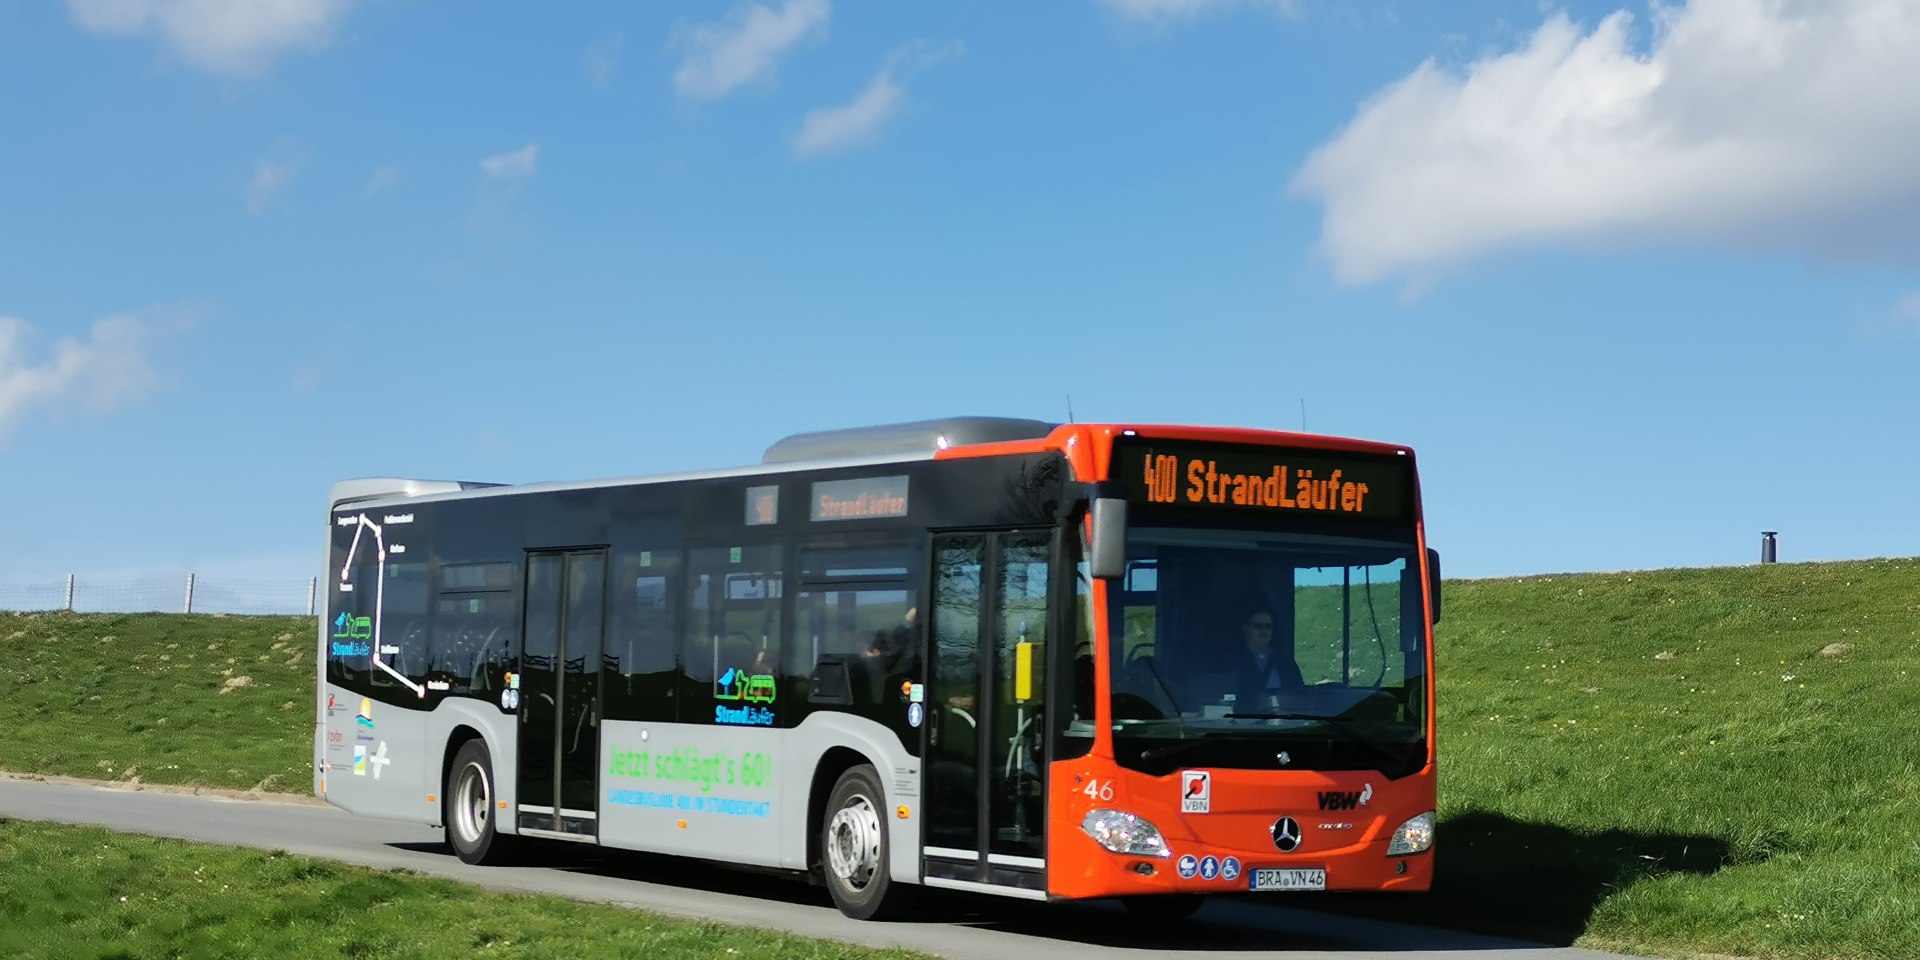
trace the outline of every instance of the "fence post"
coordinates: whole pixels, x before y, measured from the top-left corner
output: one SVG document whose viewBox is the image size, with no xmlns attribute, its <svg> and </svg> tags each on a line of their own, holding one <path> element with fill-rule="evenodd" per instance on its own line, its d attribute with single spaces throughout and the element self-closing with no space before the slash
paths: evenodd
<svg viewBox="0 0 1920 960">
<path fill-rule="evenodd" d="M 192 609 L 195 574 L 189 573 L 186 580 L 184 607 L 184 613 L 188 614 L 192 614 Z"/>
<path fill-rule="evenodd" d="M 309 617 L 315 615 L 315 607 L 317 591 L 317 577 L 311 577 L 309 583 L 309 590 L 307 606 L 307 613 Z"/>
<path fill-rule="evenodd" d="M 70 573 L 67 578 L 66 582 L 65 597 L 65 611 L 71 613 L 74 608 L 75 580 L 75 576 Z"/>
</svg>

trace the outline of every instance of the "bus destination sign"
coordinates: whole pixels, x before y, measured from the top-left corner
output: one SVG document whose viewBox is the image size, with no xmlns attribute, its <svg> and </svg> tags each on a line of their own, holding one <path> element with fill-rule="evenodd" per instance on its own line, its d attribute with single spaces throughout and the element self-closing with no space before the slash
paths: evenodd
<svg viewBox="0 0 1920 960">
<path fill-rule="evenodd" d="M 1115 442 L 1113 475 L 1125 485 L 1128 499 L 1145 505 L 1177 507 L 1212 512 L 1256 512 L 1404 522 L 1412 518 L 1411 464 L 1407 459 L 1272 447 L 1143 440 Z"/>
</svg>

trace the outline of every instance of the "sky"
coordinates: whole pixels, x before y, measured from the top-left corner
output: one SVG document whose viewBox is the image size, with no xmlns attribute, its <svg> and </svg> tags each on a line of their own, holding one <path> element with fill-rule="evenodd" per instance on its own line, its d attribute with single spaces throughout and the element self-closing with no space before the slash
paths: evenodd
<svg viewBox="0 0 1920 960">
<path fill-rule="evenodd" d="M 378 475 L 512 482 L 610 477 L 746 464 L 787 433 L 964 414 L 1304 430 L 1412 445 L 1419 457 L 1429 535 L 1452 578 L 1753 563 L 1769 529 L 1784 561 L 1920 555 L 1920 226 L 1920 0 L 1694 0 L 1670 3 L 1359 0 L 1063 0 L 1042 4 L 904 4 L 875 0 L 489 5 L 433 0 L 0 0 L 0 499 L 0 584 L 179 574 L 305 580 L 320 568 L 325 499 L 336 479 Z"/>
</svg>

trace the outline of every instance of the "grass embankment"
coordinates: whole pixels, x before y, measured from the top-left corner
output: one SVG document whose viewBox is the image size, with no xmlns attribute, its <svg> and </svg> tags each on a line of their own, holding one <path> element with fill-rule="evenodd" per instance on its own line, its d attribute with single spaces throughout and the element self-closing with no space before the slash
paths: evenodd
<svg viewBox="0 0 1920 960">
<path fill-rule="evenodd" d="M 9 734 L 0 738 L 0 770 L 127 781 L 311 793 L 315 630 L 312 618 L 146 615 L 0 614 L 0 651 L 10 675 L 0 682 L 0 718 Z"/>
<path fill-rule="evenodd" d="M 1438 890 L 1403 906 L 1425 919 L 1602 947 L 1675 955 L 1710 953 L 1802 958 L 1911 958 L 1920 951 L 1920 619 L 1920 563 L 1912 559 L 1449 582 L 1439 640 L 1441 762 Z"/>
<path fill-rule="evenodd" d="M 1888 560 L 1448 582 L 1440 634 L 1441 819 L 1437 890 L 1426 896 L 1290 900 L 1447 925 L 1662 955 L 1732 954 L 1784 958 L 1910 958 L 1920 947 L 1920 560 Z M 303 618 L 240 618 L 0 616 L 0 652 L 26 681 L 0 708 L 15 736 L 0 739 L 0 769 L 118 778 L 132 765 L 148 781 L 308 790 L 311 621 Z M 228 669 L 254 679 L 223 694 Z"/>
<path fill-rule="evenodd" d="M 924 955 L 896 950 L 878 950 L 716 924 L 667 920 L 619 907 L 586 904 L 555 897 L 487 893 L 462 884 L 394 871 L 377 871 L 294 856 L 116 834 L 102 829 L 0 821 L 0 956 L 47 960 L 118 957 L 236 957 L 523 958 L 643 958 L 666 960 L 736 956 L 862 960 L 910 960 Z"/>
</svg>

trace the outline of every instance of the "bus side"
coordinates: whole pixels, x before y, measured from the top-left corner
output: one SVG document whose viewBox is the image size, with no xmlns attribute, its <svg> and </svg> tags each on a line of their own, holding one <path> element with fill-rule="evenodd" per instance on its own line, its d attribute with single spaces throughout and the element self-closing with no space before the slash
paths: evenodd
<svg viewBox="0 0 1920 960">
<path fill-rule="evenodd" d="M 343 507 L 331 516 L 327 616 L 322 622 L 324 714 L 315 748 L 325 799 L 357 814 L 441 824 L 448 767 L 467 740 L 481 740 L 492 757 L 499 833 L 529 832 L 746 864 L 804 870 L 819 859 L 816 828 L 824 792 L 851 765 L 872 764 L 884 782 L 886 811 L 907 808 L 909 816 L 891 819 L 891 875 L 919 880 L 922 710 L 911 688 L 925 673 L 929 528 L 1052 522 L 1058 486 L 1057 457 L 1030 456 L 951 464 L 912 462 L 872 469 L 781 473 L 666 484 L 380 501 Z M 853 506 L 820 508 L 819 485 L 850 482 L 849 501 Z"/>
</svg>

